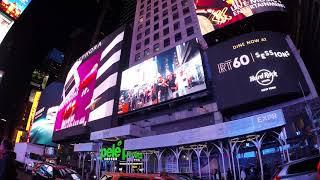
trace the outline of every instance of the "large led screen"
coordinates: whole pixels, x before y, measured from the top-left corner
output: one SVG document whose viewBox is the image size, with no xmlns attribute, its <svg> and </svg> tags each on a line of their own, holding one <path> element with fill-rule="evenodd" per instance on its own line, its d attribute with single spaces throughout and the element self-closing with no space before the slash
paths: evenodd
<svg viewBox="0 0 320 180">
<path fill-rule="evenodd" d="M 0 3 L 0 10 L 8 15 L 12 18 L 16 20 L 22 13 L 31 1 L 32 0 L 1 0 Z"/>
<path fill-rule="evenodd" d="M 120 90 L 119 109 L 118 113 L 121 114 L 164 102 L 206 89 L 205 79 L 204 74 L 201 55 L 196 41 L 193 40 L 186 43 L 184 43 L 128 69 L 122 73 L 122 77 Z"/>
<path fill-rule="evenodd" d="M 49 146 L 56 146 L 56 144 L 52 142 L 53 130 L 59 105 L 61 103 L 62 99 L 61 100 L 61 95 L 63 88 L 63 84 L 61 83 L 56 83 L 54 82 L 49 85 L 42 93 L 37 109 L 34 120 L 33 121 L 30 132 L 30 142 L 36 144 L 44 145 Z"/>
<path fill-rule="evenodd" d="M 303 90 L 306 95 L 309 92 L 304 77 L 298 64 L 295 55 L 288 44 L 289 37 L 284 34 L 272 32 L 256 32 L 254 33 L 245 34 L 209 48 L 208 53 L 209 63 L 212 68 L 215 87 L 215 92 L 218 106 L 220 110 L 225 111 L 231 109 L 235 111 L 242 109 L 256 108 L 260 106 L 276 104 L 288 98 L 300 97 Z M 250 104 L 254 105 L 251 108 Z"/>
<path fill-rule="evenodd" d="M 116 112 L 117 108 L 114 109 L 114 99 L 119 91 L 117 88 L 119 64 L 121 53 L 121 44 L 124 37 L 124 31 L 117 31 L 100 42 L 79 58 L 71 68 L 67 76 L 62 93 L 62 103 L 59 105 L 58 112 L 54 129 L 55 132 L 73 127 L 85 126 L 91 123 L 110 117 Z M 74 128 L 72 131 L 77 132 Z M 67 131 L 71 135 L 72 132 Z M 98 125 L 92 125 L 95 127 Z"/>
<path fill-rule="evenodd" d="M 14 21 L 7 17 L 7 16 L 0 12 L 0 45 L 1 43 L 12 26 L 14 22 Z"/>
<path fill-rule="evenodd" d="M 198 18 L 200 26 L 201 32 L 204 35 L 213 31 L 217 29 L 221 28 L 230 24 L 241 20 L 247 17 L 249 17 L 255 14 L 270 11 L 285 11 L 285 6 L 282 0 L 194 0 L 196 11 Z"/>
</svg>

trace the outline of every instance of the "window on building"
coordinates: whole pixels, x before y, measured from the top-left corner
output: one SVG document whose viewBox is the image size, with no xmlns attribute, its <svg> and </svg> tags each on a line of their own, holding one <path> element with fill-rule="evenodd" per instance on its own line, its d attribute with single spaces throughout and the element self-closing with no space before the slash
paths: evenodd
<svg viewBox="0 0 320 180">
<path fill-rule="evenodd" d="M 177 1 L 175 0 L 171 0 L 171 4 L 175 3 Z"/>
<path fill-rule="evenodd" d="M 147 11 L 150 11 L 151 9 L 151 5 L 147 6 Z"/>
<path fill-rule="evenodd" d="M 180 27 L 180 22 L 176 22 L 175 24 L 174 22 L 174 31 L 178 30 Z"/>
<path fill-rule="evenodd" d="M 173 14 L 173 20 L 175 20 L 179 18 L 179 13 L 177 12 Z"/>
<path fill-rule="evenodd" d="M 144 45 L 148 45 L 150 43 L 150 39 L 148 38 L 146 38 L 144 42 Z"/>
<path fill-rule="evenodd" d="M 168 38 L 164 40 L 164 47 L 166 47 L 170 45 L 170 38 Z"/>
<path fill-rule="evenodd" d="M 145 30 L 145 36 L 149 35 L 150 33 L 150 28 L 149 28 Z"/>
<path fill-rule="evenodd" d="M 147 3 L 148 4 L 152 3 L 151 2 L 151 0 L 148 0 Z"/>
<path fill-rule="evenodd" d="M 158 21 L 159 20 L 159 16 L 157 15 L 155 15 L 154 18 L 154 22 Z"/>
<path fill-rule="evenodd" d="M 191 16 L 189 16 L 184 19 L 185 23 L 185 25 L 188 25 L 192 23 L 192 19 Z"/>
<path fill-rule="evenodd" d="M 166 2 L 162 4 L 162 7 L 163 9 L 167 7 L 167 2 Z"/>
<path fill-rule="evenodd" d="M 155 3 L 154 1 L 154 7 L 158 6 L 158 2 L 159 3 L 157 0 Z"/>
<path fill-rule="evenodd" d="M 159 28 L 159 23 L 158 23 L 154 25 L 154 30 L 158 30 Z"/>
<path fill-rule="evenodd" d="M 168 10 L 167 9 L 163 11 L 163 17 L 166 17 L 164 16 L 168 15 Z"/>
<path fill-rule="evenodd" d="M 139 50 L 141 47 L 141 43 L 140 42 L 136 44 L 136 50 Z"/>
<path fill-rule="evenodd" d="M 144 18 L 142 17 L 141 18 L 140 16 L 139 21 L 141 24 L 144 20 Z"/>
<path fill-rule="evenodd" d="M 146 26 L 149 26 L 150 24 L 150 20 L 147 20 L 146 22 Z"/>
<path fill-rule="evenodd" d="M 135 61 L 137 61 L 141 60 L 141 58 L 140 53 L 137 53 L 135 57 Z"/>
<path fill-rule="evenodd" d="M 140 9 L 143 9 L 144 8 L 144 4 L 143 3 L 140 7 Z"/>
<path fill-rule="evenodd" d="M 150 12 L 147 12 L 146 14 L 146 18 L 149 18 L 150 16 Z"/>
<path fill-rule="evenodd" d="M 158 13 L 159 11 L 159 9 L 158 8 L 154 8 L 154 14 Z"/>
<path fill-rule="evenodd" d="M 168 23 L 168 18 L 167 18 L 163 20 L 163 26 L 167 25 Z"/>
<path fill-rule="evenodd" d="M 176 11 L 177 9 L 177 4 L 176 4 L 172 6 L 172 12 Z"/>
<path fill-rule="evenodd" d="M 159 38 L 159 33 L 155 33 L 154 36 L 154 40 L 158 40 Z"/>
<path fill-rule="evenodd" d="M 186 6 L 187 4 L 187 0 L 182 0 L 181 2 L 182 6 Z"/>
<path fill-rule="evenodd" d="M 163 31 L 163 35 L 165 36 L 169 34 L 169 27 L 165 28 Z"/>
<path fill-rule="evenodd" d="M 142 34 L 140 32 L 137 36 L 137 40 L 140 40 L 142 36 Z"/>
<path fill-rule="evenodd" d="M 149 56 L 150 55 L 150 51 L 148 47 L 147 49 L 144 50 L 144 56 Z"/>
<path fill-rule="evenodd" d="M 187 7 L 183 9 L 183 14 L 185 15 L 189 13 L 190 11 L 188 7 Z"/>
<path fill-rule="evenodd" d="M 156 52 L 160 50 L 160 44 L 158 43 L 154 45 L 154 52 Z"/>
<path fill-rule="evenodd" d="M 186 32 L 187 30 L 187 36 L 189 36 L 193 34 L 194 34 L 194 30 L 193 27 L 188 27 L 190 28 L 187 28 Z"/>
<path fill-rule="evenodd" d="M 181 33 L 177 33 L 176 35 L 175 33 L 175 42 L 177 42 L 181 40 L 182 38 L 182 37 Z"/>
<path fill-rule="evenodd" d="M 138 27 L 138 31 L 140 31 L 142 29 L 142 25 L 141 23 Z"/>
<path fill-rule="evenodd" d="M 142 9 L 140 12 L 140 16 L 143 15 L 144 11 Z"/>
</svg>

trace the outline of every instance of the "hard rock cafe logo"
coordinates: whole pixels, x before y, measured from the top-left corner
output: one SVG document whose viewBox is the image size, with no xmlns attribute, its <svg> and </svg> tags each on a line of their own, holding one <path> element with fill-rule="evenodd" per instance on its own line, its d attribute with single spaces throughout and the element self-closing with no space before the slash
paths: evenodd
<svg viewBox="0 0 320 180">
<path fill-rule="evenodd" d="M 274 70 L 272 72 L 266 69 L 262 69 L 260 70 L 256 73 L 256 74 L 249 77 L 250 78 L 250 82 L 256 82 L 261 85 L 263 86 L 267 86 L 273 83 L 274 79 L 278 77 L 278 73 Z"/>
<path fill-rule="evenodd" d="M 220 25 L 225 23 L 231 20 L 232 18 L 233 17 L 226 14 L 228 9 L 228 7 L 226 7 L 220 10 L 208 9 L 207 12 L 210 13 L 210 16 L 207 18 L 211 21 L 215 24 L 216 24 Z"/>
</svg>

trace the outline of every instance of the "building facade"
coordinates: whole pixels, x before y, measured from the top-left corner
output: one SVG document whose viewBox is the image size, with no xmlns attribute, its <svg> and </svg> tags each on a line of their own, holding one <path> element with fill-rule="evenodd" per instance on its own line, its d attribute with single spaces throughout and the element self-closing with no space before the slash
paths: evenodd
<svg viewBox="0 0 320 180">
<path fill-rule="evenodd" d="M 189 0 L 177 1 L 179 0 L 167 0 L 163 1 L 155 0 L 154 1 L 148 0 L 138 0 L 137 3 L 134 21 L 134 25 L 131 46 L 129 67 L 141 63 L 141 62 L 172 48 L 182 43 L 195 38 L 203 39 L 197 19 L 197 16 L 194 7 L 193 1 Z"/>
</svg>

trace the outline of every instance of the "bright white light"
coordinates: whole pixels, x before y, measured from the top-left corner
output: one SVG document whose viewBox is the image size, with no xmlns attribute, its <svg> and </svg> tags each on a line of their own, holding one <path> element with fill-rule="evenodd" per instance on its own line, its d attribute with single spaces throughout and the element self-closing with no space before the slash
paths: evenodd
<svg viewBox="0 0 320 180">
<path fill-rule="evenodd" d="M 4 119 L 0 119 L 2 121 L 6 122 L 8 120 Z"/>
</svg>

